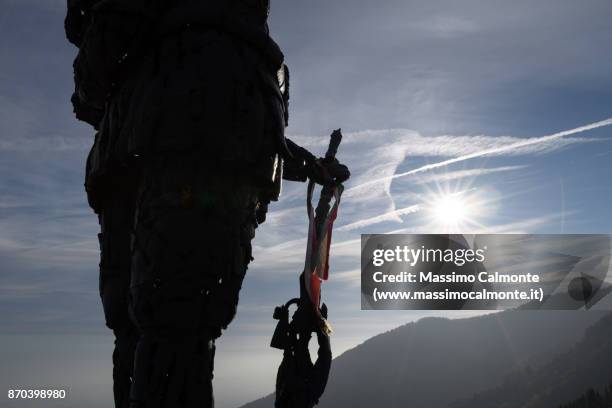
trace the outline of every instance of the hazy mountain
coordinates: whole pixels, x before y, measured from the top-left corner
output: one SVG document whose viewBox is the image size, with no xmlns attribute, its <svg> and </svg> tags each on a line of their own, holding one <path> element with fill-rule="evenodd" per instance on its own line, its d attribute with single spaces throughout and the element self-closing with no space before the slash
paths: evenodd
<svg viewBox="0 0 612 408">
<path fill-rule="evenodd" d="M 506 407 L 545 408 L 554 407 L 571 400 L 590 387 L 600 389 L 607 385 L 612 377 L 612 312 L 587 329 L 582 340 L 576 345 L 535 370 L 518 370 L 507 376 L 502 385 L 460 402 L 452 405 L 453 408 L 499 408 Z M 591 398 L 595 394 L 590 394 L 587 398 Z"/>
<path fill-rule="evenodd" d="M 560 408 L 608 408 L 612 407 L 612 383 L 611 383 L 601 392 L 600 392 L 591 388 L 588 390 L 578 398 L 571 402 L 567 404 L 560 406 Z"/>
<path fill-rule="evenodd" d="M 329 383 L 319 406 L 323 408 L 332 407 L 398 407 L 431 408 L 446 407 L 450 403 L 499 386 L 507 375 L 519 369 L 524 370 L 549 361 L 556 355 L 570 348 L 581 339 L 586 329 L 605 315 L 599 311 L 506 311 L 473 318 L 452 320 L 439 318 L 427 318 L 398 328 L 374 337 L 341 355 L 333 361 Z M 243 406 L 246 408 L 272 408 L 274 399 L 271 395 Z M 571 396 L 578 396 L 581 390 Z"/>
</svg>

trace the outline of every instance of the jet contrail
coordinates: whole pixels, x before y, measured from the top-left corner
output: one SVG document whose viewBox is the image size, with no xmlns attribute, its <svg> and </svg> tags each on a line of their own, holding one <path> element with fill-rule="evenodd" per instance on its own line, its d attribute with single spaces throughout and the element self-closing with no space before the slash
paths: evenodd
<svg viewBox="0 0 612 408">
<path fill-rule="evenodd" d="M 379 223 L 388 220 L 392 217 L 409 214 L 420 211 L 422 205 L 416 204 L 385 213 L 374 217 L 357 221 L 340 227 L 337 231 L 343 231 L 352 230 L 357 228 Z"/>
<path fill-rule="evenodd" d="M 358 189 L 365 186 L 381 182 L 411 175 L 438 168 L 475 158 L 493 154 L 501 153 L 528 146 L 548 142 L 571 135 L 606 126 L 612 125 L 612 118 L 597 122 L 572 129 L 541 137 L 531 138 L 499 147 L 491 148 L 476 152 L 457 157 L 440 162 L 430 164 L 402 173 L 369 181 L 356 186 L 351 187 L 347 191 Z"/>
<path fill-rule="evenodd" d="M 433 182 L 443 182 L 465 178 L 475 178 L 484 175 L 502 172 L 512 171 L 524 169 L 529 166 L 521 165 L 516 166 L 510 166 L 490 168 L 480 168 L 465 170 L 461 170 L 439 174 L 434 174 L 420 178 L 415 184 L 427 184 Z"/>
</svg>

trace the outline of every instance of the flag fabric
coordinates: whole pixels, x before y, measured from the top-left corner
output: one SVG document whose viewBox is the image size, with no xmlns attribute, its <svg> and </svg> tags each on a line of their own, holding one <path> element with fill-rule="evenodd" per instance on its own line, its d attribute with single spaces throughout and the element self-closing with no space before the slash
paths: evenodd
<svg viewBox="0 0 612 408">
<path fill-rule="evenodd" d="M 335 199 L 333 204 L 324 215 L 318 221 L 312 204 L 312 199 L 315 183 L 311 181 L 308 186 L 307 203 L 307 210 L 309 221 L 309 226 L 306 257 L 304 271 L 304 281 L 308 295 L 317 315 L 321 320 L 322 325 L 325 332 L 330 333 L 332 329 L 321 314 L 320 310 L 321 298 L 321 287 L 322 281 L 327 280 L 329 276 L 329 255 L 332 236 L 333 224 L 337 216 L 341 197 L 343 190 L 343 185 L 333 186 L 332 197 Z M 321 203 L 319 203 L 319 210 L 321 207 Z M 325 203 L 328 208 L 329 203 Z"/>
</svg>

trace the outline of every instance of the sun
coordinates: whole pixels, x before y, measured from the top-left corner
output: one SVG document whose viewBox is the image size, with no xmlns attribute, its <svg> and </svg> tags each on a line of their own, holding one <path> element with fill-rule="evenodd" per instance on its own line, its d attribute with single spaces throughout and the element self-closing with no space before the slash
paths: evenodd
<svg viewBox="0 0 612 408">
<path fill-rule="evenodd" d="M 427 225 L 427 229 L 433 233 L 466 233 L 482 227 L 479 221 L 487 213 L 486 202 L 477 192 L 469 190 L 465 191 L 454 192 L 442 191 L 429 194 L 424 200 L 423 206 L 426 210 Z"/>
<path fill-rule="evenodd" d="M 436 200 L 432 209 L 433 215 L 436 221 L 444 225 L 457 225 L 466 221 L 471 216 L 469 206 L 462 197 L 451 195 L 449 194 Z"/>
</svg>

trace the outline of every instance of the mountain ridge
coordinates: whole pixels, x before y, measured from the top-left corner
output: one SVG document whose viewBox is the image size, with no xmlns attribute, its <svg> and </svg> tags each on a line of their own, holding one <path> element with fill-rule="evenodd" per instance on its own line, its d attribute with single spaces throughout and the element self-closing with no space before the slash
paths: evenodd
<svg viewBox="0 0 612 408">
<path fill-rule="evenodd" d="M 505 376 L 519 369 L 529 369 L 542 364 L 577 343 L 586 329 L 605 315 L 602 311 L 519 311 L 513 310 L 462 319 L 424 318 L 373 337 L 334 359 L 327 389 L 318 406 L 322 408 L 347 406 L 358 407 L 384 406 L 389 407 L 404 407 L 409 404 L 414 407 L 442 408 L 462 398 L 467 398 L 503 384 Z M 266 408 L 274 406 L 274 396 L 272 394 L 247 404 L 243 408 Z"/>
</svg>

